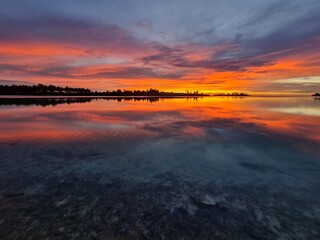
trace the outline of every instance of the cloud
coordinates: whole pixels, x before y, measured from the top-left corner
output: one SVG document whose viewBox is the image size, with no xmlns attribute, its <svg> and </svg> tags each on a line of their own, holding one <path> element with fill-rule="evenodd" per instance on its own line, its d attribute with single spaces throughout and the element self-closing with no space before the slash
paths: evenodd
<svg viewBox="0 0 320 240">
<path fill-rule="evenodd" d="M 178 79 L 183 76 L 186 71 L 174 71 L 172 72 L 164 70 L 147 67 L 121 66 L 100 66 L 80 67 L 68 66 L 67 64 L 63 65 L 30 65 L 0 64 L 0 71 L 7 71 L 26 74 L 31 74 L 36 76 L 49 77 L 73 78 L 78 79 L 106 78 L 107 79 L 139 79 L 143 78 L 168 79 Z"/>
<path fill-rule="evenodd" d="M 28 81 L 16 80 L 12 80 L 0 79 L 0 85 L 15 85 L 13 84 L 18 85 L 33 85 L 33 83 Z"/>
<path fill-rule="evenodd" d="M 104 24 L 85 19 L 76 19 L 66 16 L 45 16 L 34 19 L 15 19 L 1 16 L 0 19 L 0 42 L 11 45 L 15 43 L 21 43 L 34 45 L 34 43 L 41 44 L 52 44 L 60 46 L 81 49 L 85 54 L 96 56 L 117 55 L 135 53 L 146 50 L 147 44 L 136 39 L 127 31 L 121 28 L 117 24 L 111 23 L 106 23 Z"/>
<path fill-rule="evenodd" d="M 307 77 L 289 78 L 287 79 L 275 80 L 274 83 L 278 83 L 295 84 L 319 84 L 320 86 L 320 76 L 307 76 Z"/>
<path fill-rule="evenodd" d="M 192 53 L 196 50 L 189 51 L 187 46 L 174 48 L 163 45 L 158 44 L 155 46 L 158 51 L 157 54 L 150 55 L 142 58 L 142 60 L 145 64 L 160 65 L 166 65 L 183 68 L 200 68 L 209 69 L 220 72 L 225 72 L 234 71 L 238 72 L 245 71 L 251 67 L 257 67 L 274 64 L 271 59 L 258 57 L 230 58 L 223 58 L 223 56 L 230 52 L 234 51 L 235 47 L 231 44 L 228 48 L 222 46 L 223 50 L 215 54 L 215 46 L 207 47 L 207 51 L 212 51 L 210 55 L 205 56 L 200 60 L 192 58 Z"/>
</svg>

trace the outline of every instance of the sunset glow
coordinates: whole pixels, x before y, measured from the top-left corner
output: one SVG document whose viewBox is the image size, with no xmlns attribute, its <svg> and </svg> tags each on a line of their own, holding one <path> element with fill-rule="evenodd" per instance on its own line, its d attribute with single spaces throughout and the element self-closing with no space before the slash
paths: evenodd
<svg viewBox="0 0 320 240">
<path fill-rule="evenodd" d="M 141 89 L 156 88 L 160 90 L 184 92 L 188 90 L 198 90 L 205 93 L 239 91 L 260 94 L 302 94 L 311 93 L 320 88 L 320 48 L 319 1 L 248 1 L 244 2 L 232 1 L 201 1 L 200 3 L 192 1 L 161 1 L 154 3 L 147 1 L 122 1 L 118 4 L 108 1 L 76 1 L 72 0 L 62 1 L 5 1 L 0 2 L 0 84 L 34 84 L 38 83 L 84 87 L 99 91 L 121 89 Z M 311 84 L 305 78 L 313 78 Z"/>
</svg>

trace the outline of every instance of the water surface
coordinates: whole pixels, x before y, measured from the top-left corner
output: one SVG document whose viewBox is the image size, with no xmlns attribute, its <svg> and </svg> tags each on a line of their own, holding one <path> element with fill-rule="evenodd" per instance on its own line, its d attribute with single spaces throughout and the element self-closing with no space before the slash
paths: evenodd
<svg viewBox="0 0 320 240">
<path fill-rule="evenodd" d="M 97 98 L 19 99 L 8 98 L 0 100 L 0 185 L 1 189 L 0 224 L 0 239 L 101 239 L 320 239 L 320 124 L 320 100 L 308 97 L 290 98 L 259 98 L 206 97 L 202 98 L 113 98 L 101 99 Z"/>
</svg>

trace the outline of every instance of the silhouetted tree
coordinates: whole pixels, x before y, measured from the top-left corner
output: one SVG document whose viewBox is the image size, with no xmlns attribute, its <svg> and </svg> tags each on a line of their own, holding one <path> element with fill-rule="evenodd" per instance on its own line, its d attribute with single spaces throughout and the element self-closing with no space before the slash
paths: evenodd
<svg viewBox="0 0 320 240">
<path fill-rule="evenodd" d="M 13 85 L 9 86 L 5 85 L 0 85 L 0 95 L 35 95 L 39 96 L 43 95 L 48 96 L 60 95 L 77 96 L 75 95 L 84 96 L 167 96 L 165 97 L 174 96 L 205 96 L 205 94 L 194 91 L 195 92 L 187 91 L 186 93 L 162 92 L 156 89 L 151 88 L 147 90 L 125 90 L 118 89 L 115 91 L 107 91 L 103 92 L 91 91 L 90 89 L 82 88 L 73 88 L 68 86 L 62 87 L 51 85 L 37 84 L 39 85 L 34 85 L 30 86 L 26 85 Z"/>
</svg>

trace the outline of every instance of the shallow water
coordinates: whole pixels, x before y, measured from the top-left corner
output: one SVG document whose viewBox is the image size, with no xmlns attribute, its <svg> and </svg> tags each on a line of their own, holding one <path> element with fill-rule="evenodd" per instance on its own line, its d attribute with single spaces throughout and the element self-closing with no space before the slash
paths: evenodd
<svg viewBox="0 0 320 240">
<path fill-rule="evenodd" d="M 0 188 L 0 239 L 85 239 L 320 239 L 320 123 L 320 100 L 309 97 L 289 98 L 278 98 L 248 97 L 242 98 L 220 97 L 174 98 L 99 99 L 95 98 L 49 99 L 0 99 Z"/>
</svg>

